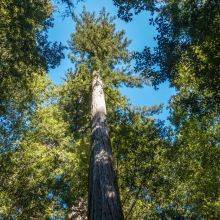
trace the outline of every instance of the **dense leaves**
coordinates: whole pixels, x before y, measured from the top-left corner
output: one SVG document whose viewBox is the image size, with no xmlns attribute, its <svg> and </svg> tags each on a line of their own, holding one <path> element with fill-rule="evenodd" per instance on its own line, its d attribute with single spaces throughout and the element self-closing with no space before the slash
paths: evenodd
<svg viewBox="0 0 220 220">
<path fill-rule="evenodd" d="M 135 14 L 147 9 L 156 14 L 150 21 L 157 29 L 157 47 L 152 51 L 147 47 L 140 53 L 135 53 L 137 75 L 133 74 L 130 64 L 132 55 L 126 47 L 130 44 L 123 31 L 116 31 L 113 19 L 104 11 L 100 12 L 99 17 L 85 11 L 79 16 L 75 16 L 76 31 L 72 34 L 70 44 L 71 53 L 70 58 L 76 67 L 67 73 L 65 82 L 58 86 L 53 85 L 47 77 L 47 70 L 59 64 L 63 48 L 60 44 L 48 42 L 46 30 L 52 26 L 53 5 L 51 1 L 31 1 L 3 0 L 0 4 L 0 47 L 1 51 L 0 66 L 0 218 L 7 219 L 66 219 L 81 216 L 86 220 L 86 215 L 91 128 L 90 123 L 91 74 L 94 69 L 98 69 L 103 80 L 106 98 L 109 128 L 125 219 L 219 219 L 220 214 L 219 197 L 220 156 L 219 145 L 220 136 L 219 117 L 219 20 L 219 2 L 214 0 L 160 1 L 142 0 L 126 1 L 114 0 L 115 5 L 119 8 L 119 16 L 129 22 Z M 173 128 L 168 128 L 161 122 L 154 119 L 153 115 L 161 110 L 158 106 L 137 108 L 133 107 L 126 98 L 120 94 L 120 87 L 123 83 L 128 86 L 139 86 L 146 81 L 151 81 L 154 87 L 167 80 L 176 88 L 177 94 L 170 99 L 170 118 Z M 69 13 L 75 5 L 74 1 L 62 0 L 57 2 L 65 3 Z"/>
<path fill-rule="evenodd" d="M 22 1 L 12 0 L 10 1 L 1 1 L 0 6 L 0 35 L 1 39 L 0 46 L 1 53 L 0 62 L 0 88 L 1 92 L 0 97 L 0 108 L 1 134 L 0 138 L 3 145 L 8 147 L 13 148 L 12 144 L 19 140 L 21 134 L 27 127 L 30 115 L 34 110 L 40 96 L 39 95 L 45 88 L 45 73 L 48 68 L 53 67 L 59 64 L 60 60 L 63 56 L 62 52 L 63 48 L 62 44 L 48 42 L 46 32 L 49 27 L 52 27 L 52 17 L 53 7 L 51 1 Z"/>
<path fill-rule="evenodd" d="M 1 78 L 8 76 L 22 77 L 20 75 L 27 76 L 33 71 L 37 72 L 40 67 L 54 67 L 58 64 L 60 59 L 62 56 L 62 45 L 55 43 L 51 45 L 47 40 L 47 36 L 41 32 L 52 26 L 52 17 L 53 7 L 50 1 L 43 0 L 41 1 L 22 1 L 13 0 L 9 1 L 1 1 L 0 6 L 0 23 L 1 27 L 0 30 L 1 41 L 0 46 L 2 53 L 0 63 L 0 74 Z"/>
<path fill-rule="evenodd" d="M 142 53 L 136 53 L 137 63 L 137 70 L 146 77 L 151 79 L 153 85 L 157 85 L 165 80 L 169 80 L 172 86 L 174 86 L 179 90 L 181 95 L 176 98 L 175 102 L 189 114 L 198 115 L 208 114 L 213 111 L 219 112 L 219 81 L 220 77 L 219 72 L 219 21 L 219 3 L 216 1 L 204 1 L 190 0 L 188 1 L 170 1 L 161 6 L 157 6 L 159 10 L 155 19 L 151 19 L 152 24 L 156 26 L 158 33 L 156 39 L 158 45 L 152 54 L 147 47 Z"/>
<path fill-rule="evenodd" d="M 84 10 L 80 16 L 76 18 L 76 32 L 72 34 L 71 38 L 70 47 L 72 51 L 70 55 L 71 60 L 75 63 L 77 68 L 83 64 L 87 66 L 90 76 L 93 70 L 97 70 L 99 71 L 104 82 L 106 86 L 118 86 L 122 83 L 131 86 L 140 85 L 141 82 L 139 78 L 132 75 L 129 70 L 129 63 L 131 56 L 127 48 L 130 42 L 125 36 L 124 31 L 117 31 L 114 22 L 113 24 L 114 18 L 110 17 L 108 13 L 103 9 L 100 13 L 99 17 L 96 18 L 95 14 L 89 13 Z"/>
<path fill-rule="evenodd" d="M 120 0 L 113 0 L 114 4 L 119 8 L 118 12 L 118 16 L 126 21 L 131 21 L 134 14 L 137 14 L 144 10 L 148 10 L 153 11 L 157 9 L 156 4 L 157 6 L 158 2 L 154 0 L 126 0 L 128 1 Z"/>
<path fill-rule="evenodd" d="M 152 51 L 146 47 L 143 52 L 135 54 L 136 62 L 136 70 L 143 76 L 150 80 L 154 86 L 167 80 L 177 89 L 177 94 L 170 99 L 170 119 L 175 128 L 173 157 L 176 160 L 171 160 L 170 165 L 166 171 L 172 181 L 169 187 L 172 190 L 166 195 L 166 199 L 170 202 L 169 214 L 164 213 L 165 219 L 170 215 L 174 217 L 186 217 L 219 219 L 219 206 L 218 202 L 219 196 L 219 168 L 219 107 L 220 102 L 219 97 L 219 87 L 220 83 L 219 66 L 219 5 L 218 1 L 200 1 L 194 0 L 180 1 L 161 1 L 159 4 L 156 0 L 154 10 L 156 16 L 149 21 L 156 26 L 158 33 L 156 38 L 157 42 L 157 47 Z M 143 7 L 142 1 L 122 1 L 115 1 L 119 3 L 119 16 L 127 20 L 131 19 L 132 14 L 129 14 L 129 19 L 124 16 L 123 11 L 130 10 L 134 10 L 138 13 L 144 10 L 152 10 L 152 8 Z M 144 1 L 146 4 L 150 1 Z"/>
</svg>

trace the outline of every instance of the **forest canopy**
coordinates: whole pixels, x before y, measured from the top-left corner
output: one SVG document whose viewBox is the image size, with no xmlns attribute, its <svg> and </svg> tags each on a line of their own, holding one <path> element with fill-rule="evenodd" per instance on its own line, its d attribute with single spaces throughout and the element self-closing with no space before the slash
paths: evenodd
<svg viewBox="0 0 220 220">
<path fill-rule="evenodd" d="M 107 8 L 96 13 L 85 10 L 77 10 L 80 4 L 87 6 L 87 1 L 15 0 L 1 0 L 0 5 L 0 190 L 0 219 L 88 219 L 92 220 L 123 219 L 220 219 L 220 213 L 220 91 L 220 44 L 220 3 L 214 0 L 183 0 L 173 1 L 141 0 L 113 0 L 117 13 L 116 19 Z M 164 81 L 177 92 L 170 99 L 168 104 L 169 118 L 165 123 L 156 116 L 162 111 L 162 105 L 144 106 L 135 106 L 129 98 L 122 93 L 121 87 L 138 88 L 142 91 L 144 86 L 150 86 L 157 90 Z M 117 19 L 129 22 L 143 12 L 150 12 L 146 21 L 156 29 L 155 45 L 152 50 L 146 41 L 141 51 L 130 51 L 131 40 L 127 38 L 126 30 L 118 30 L 116 23 Z M 58 5 L 64 10 L 59 14 L 64 20 L 67 15 L 72 19 L 72 33 L 69 37 L 68 46 L 50 39 L 48 31 L 54 28 L 54 14 L 58 12 Z M 72 67 L 62 74 L 66 77 L 61 83 L 57 84 L 50 78 L 50 71 L 61 65 L 64 58 L 72 61 Z M 68 57 L 64 56 L 68 50 Z"/>
</svg>

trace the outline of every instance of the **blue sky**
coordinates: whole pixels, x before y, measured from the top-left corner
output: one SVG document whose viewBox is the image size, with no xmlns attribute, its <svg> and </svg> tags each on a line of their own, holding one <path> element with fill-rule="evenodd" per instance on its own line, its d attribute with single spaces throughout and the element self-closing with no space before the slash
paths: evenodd
<svg viewBox="0 0 220 220">
<path fill-rule="evenodd" d="M 144 46 L 148 46 L 152 48 L 157 45 L 154 39 L 156 32 L 154 27 L 149 25 L 148 20 L 151 15 L 145 12 L 135 16 L 131 23 L 127 23 L 117 18 L 115 22 L 118 30 L 124 29 L 126 31 L 126 35 L 132 42 L 128 49 L 134 51 L 143 51 Z M 168 115 L 168 111 L 166 108 L 169 99 L 175 92 L 173 88 L 169 88 L 168 82 L 160 85 L 159 90 L 155 91 L 152 87 L 148 86 L 139 89 L 133 88 L 121 88 L 121 92 L 129 98 L 132 104 L 137 105 L 146 105 L 148 106 L 153 105 L 164 104 L 164 109 L 162 113 L 155 117 L 166 121 Z M 56 41 L 61 42 L 65 45 L 67 45 L 67 42 L 70 38 L 71 33 L 74 32 L 75 26 L 73 22 L 70 17 L 63 19 L 60 13 L 56 13 L 54 16 L 55 20 L 55 24 L 53 28 L 49 31 L 49 39 L 52 41 Z M 117 15 L 117 8 L 113 4 L 112 0 L 86 0 L 85 2 L 77 5 L 76 9 L 76 13 L 80 13 L 84 5 L 88 11 L 95 12 L 99 12 L 104 6 L 111 15 Z M 50 71 L 50 76 L 55 83 L 61 83 L 67 70 L 73 66 L 69 60 L 67 54 L 68 56 L 69 51 L 65 51 L 66 56 L 64 60 L 62 60 L 61 65 L 55 69 Z M 59 11 L 63 11 L 61 7 Z"/>
</svg>

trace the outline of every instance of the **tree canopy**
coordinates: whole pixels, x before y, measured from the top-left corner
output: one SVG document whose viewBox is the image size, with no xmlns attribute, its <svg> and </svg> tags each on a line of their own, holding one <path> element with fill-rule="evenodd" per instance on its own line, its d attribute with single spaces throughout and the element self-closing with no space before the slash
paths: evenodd
<svg viewBox="0 0 220 220">
<path fill-rule="evenodd" d="M 88 183 L 91 141 L 91 91 L 92 71 L 98 70 L 103 81 L 107 107 L 109 131 L 123 211 L 125 219 L 219 219 L 220 215 L 219 193 L 220 159 L 219 142 L 220 138 L 219 113 L 220 94 L 219 55 L 219 1 L 209 0 L 164 1 L 144 0 L 125 1 L 117 0 L 112 1 L 118 8 L 118 17 L 129 23 L 134 16 L 143 11 L 150 11 L 152 16 L 149 22 L 157 28 L 156 46 L 153 50 L 146 46 L 141 53 L 128 50 L 129 41 L 124 30 L 117 32 L 114 20 L 105 9 L 97 15 L 84 10 L 79 16 L 71 12 L 78 4 L 69 0 L 54 1 L 46 0 L 1 0 L 0 5 L 0 51 L 0 170 L 0 219 L 72 219 L 79 217 L 87 219 Z M 53 14 L 57 3 L 64 4 L 69 13 L 75 20 L 76 28 L 70 37 L 69 46 L 70 51 L 69 58 L 75 66 L 66 73 L 64 82 L 56 86 L 49 78 L 48 73 L 51 68 L 55 68 L 63 57 L 64 46 L 57 42 L 50 42 L 47 37 L 49 28 L 53 28 Z M 133 106 L 127 98 L 121 94 L 120 86 L 141 87 L 148 81 L 155 87 L 166 81 L 176 89 L 176 94 L 169 101 L 170 114 L 169 118 L 170 124 L 166 126 L 163 121 L 155 119 L 155 115 L 161 111 L 161 106 Z"/>
</svg>

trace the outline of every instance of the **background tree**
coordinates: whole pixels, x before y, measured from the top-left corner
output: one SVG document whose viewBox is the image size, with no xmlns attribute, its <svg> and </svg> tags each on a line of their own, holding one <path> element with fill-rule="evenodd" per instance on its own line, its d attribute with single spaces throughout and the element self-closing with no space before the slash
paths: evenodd
<svg viewBox="0 0 220 220">
<path fill-rule="evenodd" d="M 1 202 L 0 214 L 1 218 L 27 218 L 35 216 L 43 215 L 47 216 L 46 211 L 45 204 L 52 204 L 47 198 L 49 191 L 45 189 L 47 181 L 45 173 L 36 177 L 35 172 L 41 166 L 45 165 L 42 172 L 50 170 L 38 157 L 41 153 L 44 157 L 43 153 L 45 144 L 40 143 L 37 132 L 32 132 L 40 129 L 40 122 L 42 118 L 53 117 L 52 109 L 49 113 L 46 110 L 41 112 L 41 117 L 39 120 L 39 108 L 44 108 L 48 104 L 45 97 L 45 91 L 48 87 L 48 80 L 45 72 L 50 68 L 54 68 L 63 56 L 62 51 L 64 48 L 60 43 L 50 43 L 47 39 L 47 31 L 53 24 L 52 14 L 54 10 L 53 5 L 51 1 L 21 1 L 14 0 L 10 1 L 1 1 L 0 6 L 0 32 L 1 40 L 0 47 L 2 53 L 0 59 L 0 138 L 1 178 L 1 194 L 0 198 Z M 29 166 L 32 162 L 36 164 L 33 167 Z M 30 183 L 34 177 L 36 182 Z M 46 126 L 43 121 L 41 125 Z M 47 139 L 46 132 L 44 138 Z M 34 120 L 36 124 L 34 129 Z M 38 139 L 37 145 L 35 139 Z M 45 178 L 42 184 L 42 178 Z"/>
<path fill-rule="evenodd" d="M 219 136 L 219 88 L 220 81 L 218 56 L 219 46 L 219 5 L 217 1 L 199 1 L 195 0 L 183 1 L 150 1 L 116 1 L 115 2 L 119 7 L 119 16 L 128 21 L 133 17 L 132 11 L 138 13 L 144 10 L 148 10 L 156 12 L 156 18 L 149 21 L 156 26 L 158 33 L 156 38 L 158 46 L 152 52 L 146 47 L 143 52 L 136 54 L 137 67 L 137 71 L 152 81 L 154 86 L 167 80 L 177 89 L 177 94 L 171 98 L 170 106 L 171 114 L 171 121 L 175 127 L 175 144 L 174 159 L 176 156 L 176 163 L 173 163 L 170 173 L 176 174 L 172 176 L 175 195 L 171 200 L 173 205 L 173 213 L 178 213 L 184 217 L 194 216 L 196 219 L 201 217 L 217 219 L 220 213 L 217 211 L 219 194 L 218 187 L 214 184 L 219 182 L 219 172 L 216 172 L 219 166 L 219 157 L 220 153 L 218 148 Z M 205 162 L 212 161 L 209 165 Z M 182 190 L 178 190 L 180 185 Z M 179 178 L 180 182 L 176 182 Z"/>
<path fill-rule="evenodd" d="M 23 1 L 11 0 L 9 1 L 1 1 L 0 6 L 0 35 L 1 39 L 0 46 L 1 51 L 0 64 L 0 88 L 1 92 L 0 97 L 0 119 L 1 123 L 0 128 L 1 130 L 0 139 L 4 149 L 11 147 L 15 141 L 19 140 L 23 130 L 27 128 L 27 120 L 34 111 L 38 95 L 34 92 L 38 93 L 35 88 L 37 80 L 40 80 L 43 75 L 42 82 L 47 69 L 56 67 L 59 63 L 63 55 L 62 51 L 64 48 L 61 44 L 49 42 L 47 38 L 47 30 L 53 25 L 52 21 L 53 5 L 51 1 Z M 41 88 L 43 90 L 43 84 Z"/>
</svg>

